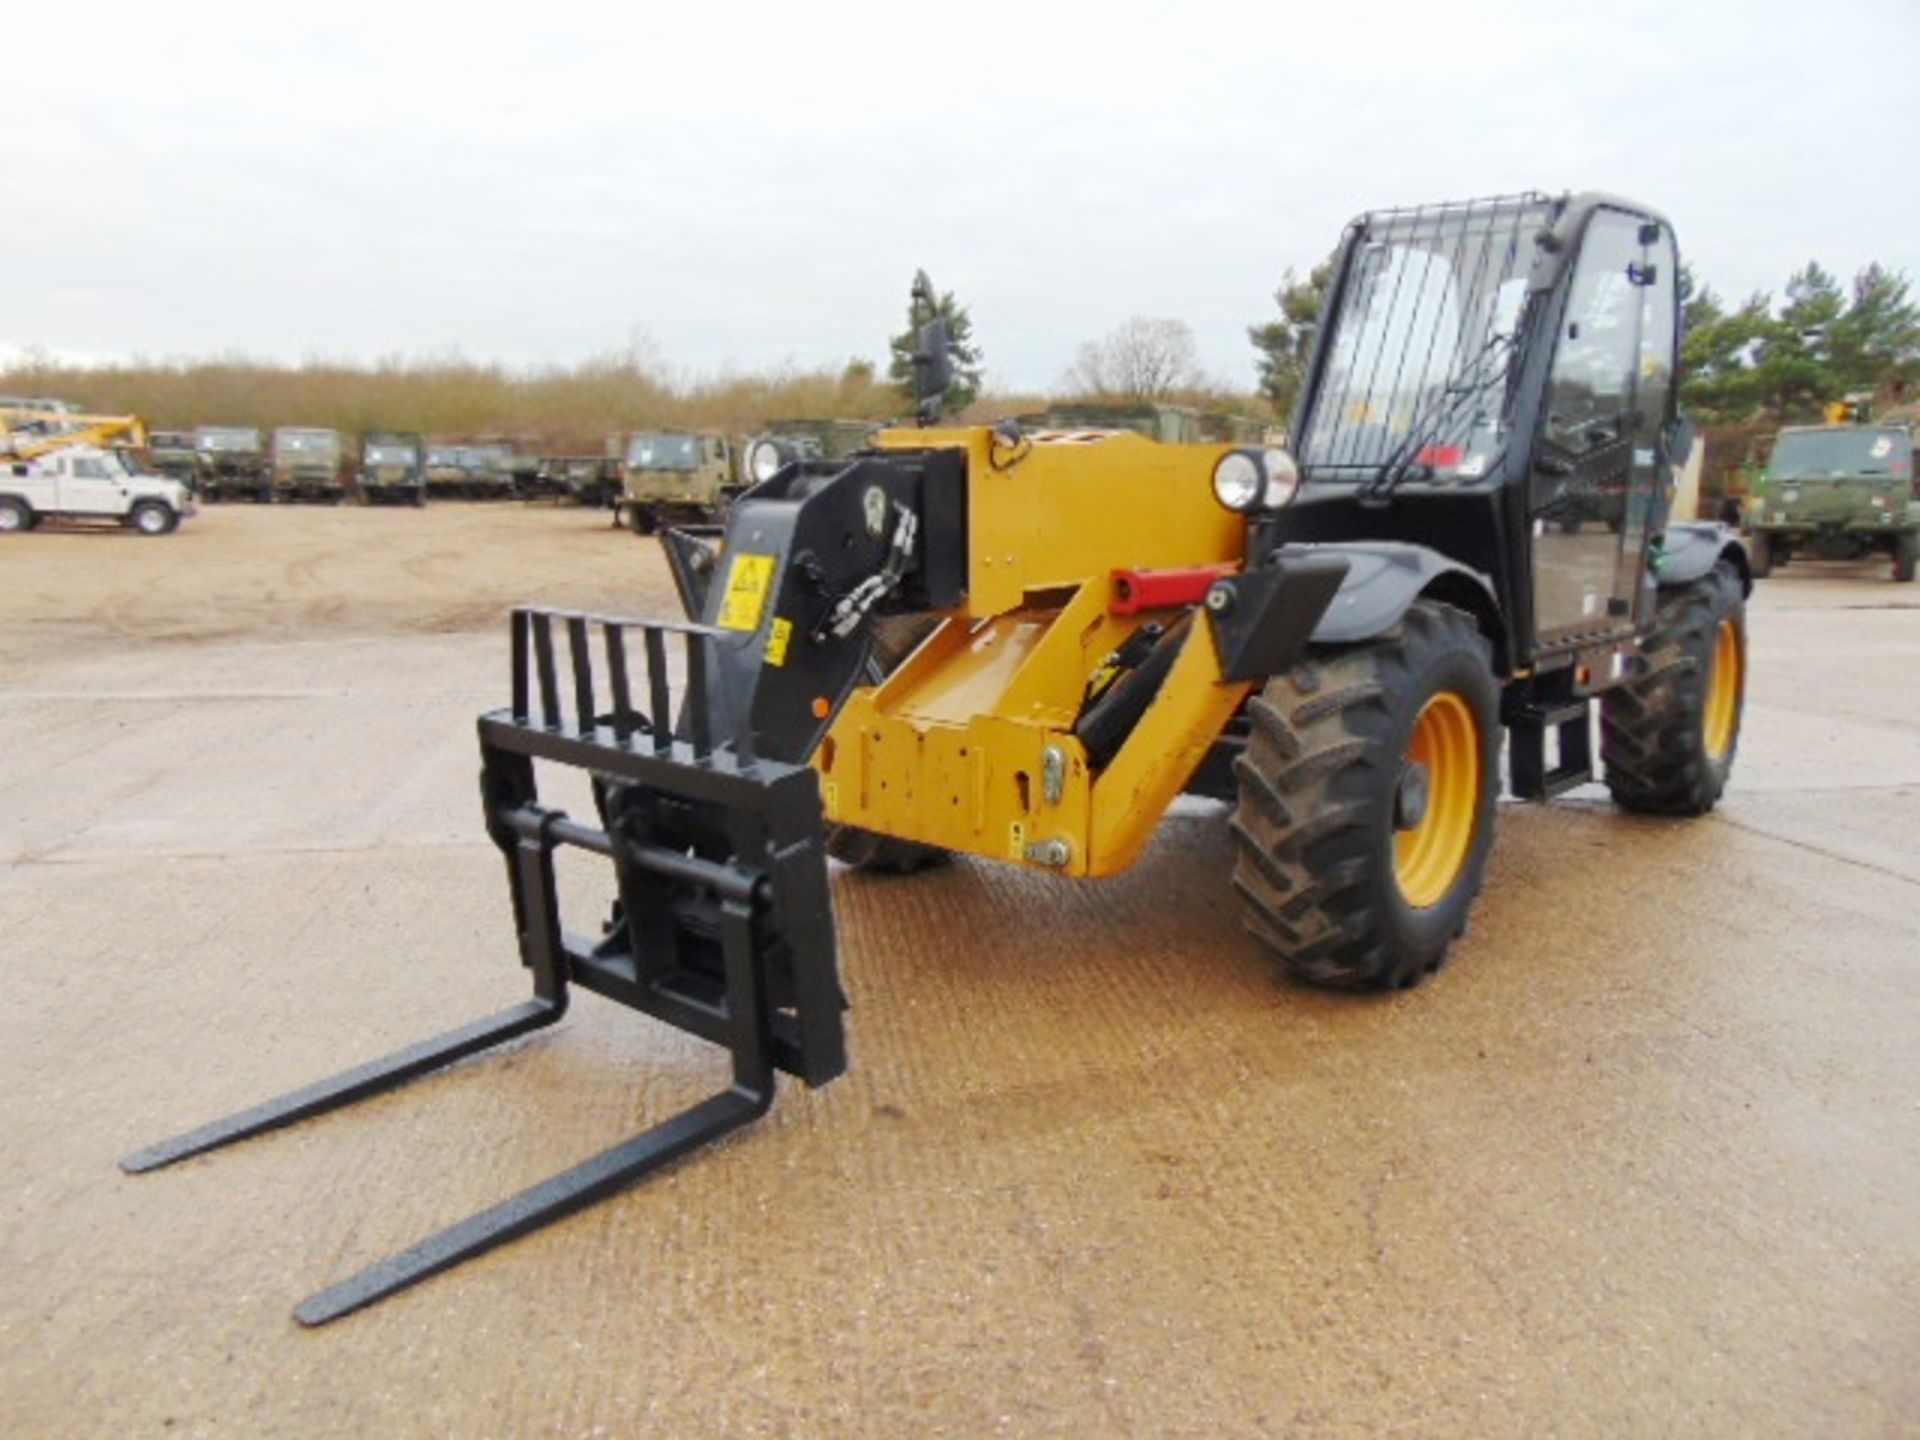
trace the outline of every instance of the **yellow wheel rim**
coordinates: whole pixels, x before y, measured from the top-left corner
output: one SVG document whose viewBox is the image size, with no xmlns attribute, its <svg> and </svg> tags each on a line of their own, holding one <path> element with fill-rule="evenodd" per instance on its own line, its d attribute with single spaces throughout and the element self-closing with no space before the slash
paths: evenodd
<svg viewBox="0 0 1920 1440">
<path fill-rule="evenodd" d="M 1739 638 L 1731 618 L 1721 620 L 1717 630 L 1703 713 L 1704 744 L 1708 757 L 1716 761 L 1724 759 L 1731 749 L 1739 707 L 1742 661 Z"/>
<path fill-rule="evenodd" d="M 1481 733 L 1475 711 L 1461 695 L 1447 690 L 1430 697 L 1415 720 L 1404 761 L 1406 768 L 1421 767 L 1426 775 L 1426 804 L 1415 825 L 1397 829 L 1394 838 L 1394 872 L 1403 897 L 1415 908 L 1430 908 L 1447 894 L 1464 870 L 1474 837 L 1483 785 Z"/>
</svg>

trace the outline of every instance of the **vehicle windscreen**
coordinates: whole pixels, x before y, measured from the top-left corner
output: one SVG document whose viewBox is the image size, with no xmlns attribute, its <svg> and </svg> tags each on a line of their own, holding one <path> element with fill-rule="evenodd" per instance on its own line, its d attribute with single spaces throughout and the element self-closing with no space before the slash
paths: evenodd
<svg viewBox="0 0 1920 1440">
<path fill-rule="evenodd" d="M 417 454 L 411 446 L 392 444 L 374 444 L 368 446 L 365 453 L 366 463 L 376 465 L 410 465 L 414 463 Z"/>
<path fill-rule="evenodd" d="M 700 458 L 699 437 L 689 435 L 652 434 L 636 434 L 631 439 L 627 456 L 627 465 L 643 469 L 690 470 L 697 468 Z"/>
<path fill-rule="evenodd" d="M 234 427 L 234 429 L 205 429 L 196 432 L 195 441 L 197 448 L 210 452 L 244 452 L 257 451 L 260 447 L 259 431 Z"/>
<path fill-rule="evenodd" d="M 329 432 L 284 432 L 276 435 L 274 441 L 276 453 L 295 456 L 305 459 L 328 460 L 338 456 L 338 437 Z"/>
<path fill-rule="evenodd" d="M 1841 428 L 1783 432 L 1777 439 L 1767 468 L 1768 479 L 1904 478 L 1911 472 L 1912 440 L 1901 430 L 1866 427 Z"/>
<path fill-rule="evenodd" d="M 1434 471 L 1478 474 L 1500 441 L 1508 378 L 1521 322 L 1534 238 L 1547 222 L 1547 205 L 1540 197 L 1526 196 L 1378 213 L 1363 218 L 1323 346 L 1324 367 L 1297 441 L 1297 458 L 1304 478 L 1374 480 L 1405 464 L 1424 464 Z"/>
</svg>

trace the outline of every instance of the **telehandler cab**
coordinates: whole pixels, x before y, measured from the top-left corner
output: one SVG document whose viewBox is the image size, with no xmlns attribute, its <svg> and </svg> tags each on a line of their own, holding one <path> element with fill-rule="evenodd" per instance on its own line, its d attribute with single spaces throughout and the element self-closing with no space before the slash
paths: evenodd
<svg viewBox="0 0 1920 1440">
<path fill-rule="evenodd" d="M 608 1195 L 767 1110 L 778 1070 L 821 1086 L 846 1065 L 825 843 L 828 825 L 864 864 L 953 851 L 1071 875 L 1108 875 L 1132 862 L 1174 796 L 1194 791 L 1229 801 L 1245 924 L 1297 978 L 1357 990 L 1411 985 L 1441 964 L 1481 884 L 1502 783 L 1519 799 L 1545 799 L 1592 777 L 1590 709 L 1599 700 L 1600 759 L 1615 802 L 1633 811 L 1695 816 L 1716 803 L 1735 757 L 1744 692 L 1746 556 L 1721 526 L 1667 522 L 1668 457 L 1675 450 L 1676 254 L 1670 226 L 1650 209 L 1609 197 L 1527 195 L 1365 214 L 1347 230 L 1286 452 L 1225 444 L 1165 445 L 1129 433 L 938 427 L 948 364 L 928 285 L 916 372 L 920 420 L 848 459 L 795 461 L 739 498 L 723 533 L 668 532 L 668 559 L 692 619 L 644 621 L 530 609 L 513 614 L 511 704 L 479 720 L 485 823 L 506 859 L 528 1002 L 129 1157 L 127 1170 L 145 1170 L 366 1096 L 560 1018 L 576 985 L 707 1038 L 731 1052 L 732 1082 L 708 1101 L 306 1300 L 297 1316 L 318 1325 Z M 561 927 L 553 855 L 565 845 L 609 858 L 620 896 L 596 939 Z M 536 763 L 588 770 L 600 813 L 586 824 L 540 802 Z M 1555 522 L 1577 505 L 1617 523 L 1571 531 Z"/>
</svg>

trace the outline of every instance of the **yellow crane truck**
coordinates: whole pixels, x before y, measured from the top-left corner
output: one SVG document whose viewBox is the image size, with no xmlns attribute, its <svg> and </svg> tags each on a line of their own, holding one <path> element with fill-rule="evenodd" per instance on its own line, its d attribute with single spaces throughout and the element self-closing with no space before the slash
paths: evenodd
<svg viewBox="0 0 1920 1440">
<path fill-rule="evenodd" d="M 1239 855 L 1231 880 L 1247 929 L 1294 978 L 1357 991 L 1412 986 L 1439 966 L 1466 923 L 1487 863 L 1502 783 L 1518 799 L 1543 801 L 1601 774 L 1617 805 L 1653 815 L 1696 816 L 1716 804 L 1736 756 L 1745 683 L 1746 554 L 1724 527 L 1669 520 L 1670 461 L 1686 437 L 1675 407 L 1677 249 L 1669 222 L 1647 207 L 1604 195 L 1523 195 L 1365 214 L 1346 231 L 1286 451 L 1253 444 L 1164 444 L 1130 433 L 941 426 L 947 344 L 927 287 L 915 371 L 920 414 L 850 458 L 793 460 L 737 500 L 721 537 L 671 530 L 663 537 L 689 618 L 647 621 L 524 608 L 513 615 L 510 703 L 480 719 L 483 817 L 506 862 L 529 1001 L 127 1158 L 143 1171 L 358 1099 L 555 1020 L 582 988 L 713 1041 L 732 1056 L 727 1088 L 631 1139 L 309 1298 L 295 1314 L 321 1324 L 608 1195 L 767 1110 L 779 1071 L 822 1086 L 846 1066 L 826 849 L 829 830 L 873 837 L 864 864 L 904 845 L 1078 877 L 1111 874 L 1136 858 L 1169 803 L 1185 791 L 1224 799 Z M 553 873 L 561 847 L 609 858 L 620 898 L 591 939 L 563 927 Z M 598 814 L 577 820 L 541 801 L 535 762 L 589 771 Z M 903 658 L 874 642 L 901 623 L 918 639 Z M 1577 507 L 1610 523 L 1571 531 L 1555 521 Z"/>
</svg>

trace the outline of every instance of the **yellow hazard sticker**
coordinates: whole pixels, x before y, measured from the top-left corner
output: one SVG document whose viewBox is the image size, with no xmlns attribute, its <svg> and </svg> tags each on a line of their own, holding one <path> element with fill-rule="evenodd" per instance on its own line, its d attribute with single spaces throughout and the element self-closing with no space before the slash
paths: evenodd
<svg viewBox="0 0 1920 1440">
<path fill-rule="evenodd" d="M 827 819 L 836 819 L 839 811 L 839 794 L 837 782 L 827 781 L 821 785 L 823 812 Z"/>
<path fill-rule="evenodd" d="M 773 622 L 770 631 L 765 653 L 765 663 L 770 666 L 778 667 L 784 665 L 792 629 L 791 621 L 784 617 L 776 617 Z"/>
<path fill-rule="evenodd" d="M 1008 849 L 1008 858 L 1012 860 L 1025 860 L 1026 830 L 1025 822 L 1017 820 L 1010 823 Z"/>
<path fill-rule="evenodd" d="M 718 618 L 720 628 L 749 632 L 758 630 L 776 560 L 772 555 L 740 553 L 733 556 Z"/>
</svg>

